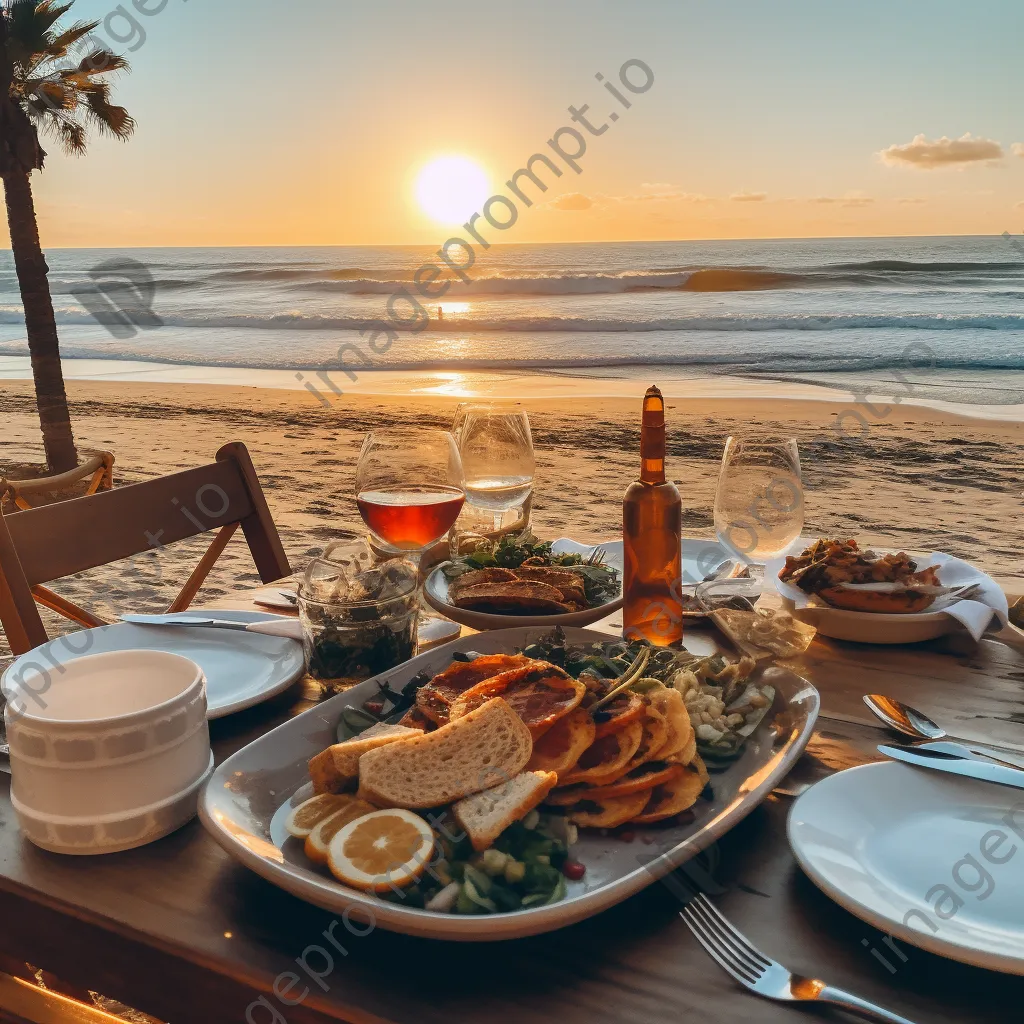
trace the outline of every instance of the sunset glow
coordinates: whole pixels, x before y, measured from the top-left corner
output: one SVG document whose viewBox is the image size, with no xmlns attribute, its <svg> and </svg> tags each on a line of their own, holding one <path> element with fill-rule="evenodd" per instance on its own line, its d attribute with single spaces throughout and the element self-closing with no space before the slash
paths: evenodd
<svg viewBox="0 0 1024 1024">
<path fill-rule="evenodd" d="M 415 188 L 417 200 L 423 212 L 438 223 L 451 225 L 460 224 L 469 218 L 474 212 L 478 212 L 490 193 L 490 185 L 487 175 L 478 164 L 463 156 L 447 156 L 432 160 L 418 174 Z"/>
</svg>

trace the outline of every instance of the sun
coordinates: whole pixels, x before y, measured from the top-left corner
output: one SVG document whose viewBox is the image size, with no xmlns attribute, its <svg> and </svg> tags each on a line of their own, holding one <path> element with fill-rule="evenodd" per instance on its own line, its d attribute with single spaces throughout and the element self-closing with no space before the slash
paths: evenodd
<svg viewBox="0 0 1024 1024">
<path fill-rule="evenodd" d="M 474 212 L 478 212 L 490 194 L 490 184 L 486 173 L 478 164 L 464 156 L 453 155 L 436 158 L 423 167 L 416 179 L 415 194 L 421 208 L 431 219 L 443 224 L 460 224 L 466 221 Z"/>
</svg>

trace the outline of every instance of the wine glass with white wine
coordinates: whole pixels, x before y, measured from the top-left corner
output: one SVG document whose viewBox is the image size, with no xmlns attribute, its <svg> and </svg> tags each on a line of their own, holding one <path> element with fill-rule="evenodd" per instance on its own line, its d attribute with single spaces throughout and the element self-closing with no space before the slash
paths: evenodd
<svg viewBox="0 0 1024 1024">
<path fill-rule="evenodd" d="M 726 441 L 714 507 L 714 521 L 718 539 L 731 553 L 749 565 L 760 566 L 786 552 L 800 536 L 804 525 L 804 499 L 798 445 L 794 438 L 763 438 L 751 436 L 732 436 Z"/>
<path fill-rule="evenodd" d="M 501 529 L 504 513 L 523 504 L 532 492 L 536 465 L 529 419 L 525 410 L 517 404 L 497 403 L 465 403 L 459 406 L 453 426 L 463 464 L 466 498 L 471 505 L 492 514 L 495 531 Z"/>
</svg>

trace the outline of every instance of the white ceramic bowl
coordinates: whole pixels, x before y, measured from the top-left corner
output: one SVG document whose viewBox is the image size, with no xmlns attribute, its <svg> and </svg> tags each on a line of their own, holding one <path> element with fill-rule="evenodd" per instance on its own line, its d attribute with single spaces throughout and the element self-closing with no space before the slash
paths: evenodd
<svg viewBox="0 0 1024 1024">
<path fill-rule="evenodd" d="M 16 677 L 5 676 L 5 718 L 12 773 L 12 802 L 26 837 L 44 849 L 67 853 L 101 853 L 132 848 L 159 838 L 188 821 L 195 813 L 199 786 L 212 769 L 204 674 L 194 662 L 178 655 L 154 651 L 123 651 L 83 657 L 44 671 L 34 664 Z"/>
</svg>

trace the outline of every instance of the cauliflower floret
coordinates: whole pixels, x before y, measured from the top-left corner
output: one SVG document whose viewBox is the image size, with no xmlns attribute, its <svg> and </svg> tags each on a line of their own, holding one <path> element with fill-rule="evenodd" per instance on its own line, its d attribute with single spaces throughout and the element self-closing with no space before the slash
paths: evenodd
<svg viewBox="0 0 1024 1024">
<path fill-rule="evenodd" d="M 703 715 L 709 715 L 711 720 L 717 719 L 724 711 L 725 707 L 724 703 L 720 698 L 708 693 L 699 693 L 686 698 L 685 705 L 694 724 L 703 720 Z"/>
<path fill-rule="evenodd" d="M 671 686 L 680 692 L 686 697 L 689 692 L 700 692 L 700 685 L 699 681 L 694 673 L 686 669 L 680 669 L 671 676 Z"/>
<path fill-rule="evenodd" d="M 701 740 L 708 742 L 716 742 L 724 737 L 724 733 L 707 724 L 701 724 L 696 726 L 695 731 L 696 737 Z"/>
</svg>

